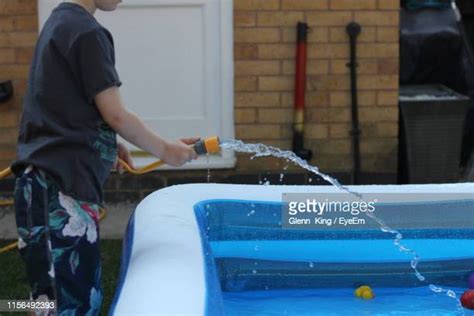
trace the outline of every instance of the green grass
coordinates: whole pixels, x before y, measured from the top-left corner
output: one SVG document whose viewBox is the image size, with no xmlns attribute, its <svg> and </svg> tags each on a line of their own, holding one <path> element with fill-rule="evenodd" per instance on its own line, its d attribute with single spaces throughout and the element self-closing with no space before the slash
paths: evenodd
<svg viewBox="0 0 474 316">
<path fill-rule="evenodd" d="M 16 248 L 8 252 L 0 255 L 0 299 L 28 299 L 29 295 L 29 288 L 22 260 Z M 101 240 L 102 274 L 102 285 L 104 292 L 104 298 L 101 311 L 101 315 L 106 315 L 112 302 L 118 278 L 120 263 L 122 240 Z M 0 247 L 4 246 L 14 241 L 4 240 L 0 240 Z M 16 313 L 15 315 L 20 315 Z"/>
</svg>

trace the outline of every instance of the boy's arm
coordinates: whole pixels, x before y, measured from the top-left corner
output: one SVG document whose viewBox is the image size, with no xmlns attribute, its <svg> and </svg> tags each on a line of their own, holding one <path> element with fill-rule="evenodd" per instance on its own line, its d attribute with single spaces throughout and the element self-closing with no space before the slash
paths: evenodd
<svg viewBox="0 0 474 316">
<path fill-rule="evenodd" d="M 133 113 L 127 110 L 123 104 L 118 87 L 111 87 L 97 94 L 94 99 L 98 109 L 104 119 L 118 134 L 131 143 L 144 150 L 156 157 L 163 160 L 167 163 L 174 166 L 180 166 L 187 162 L 197 158 L 197 155 L 192 147 L 182 142 L 171 143 L 157 135 L 150 129 Z M 185 142 L 190 143 L 197 141 L 197 139 L 193 139 Z"/>
</svg>

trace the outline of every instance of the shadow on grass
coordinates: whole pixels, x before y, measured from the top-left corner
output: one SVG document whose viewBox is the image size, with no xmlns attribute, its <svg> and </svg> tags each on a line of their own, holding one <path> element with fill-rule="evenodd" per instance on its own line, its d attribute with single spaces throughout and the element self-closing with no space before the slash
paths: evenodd
<svg viewBox="0 0 474 316">
<path fill-rule="evenodd" d="M 0 299 L 29 299 L 29 288 L 22 260 L 16 248 L 8 252 L 0 255 Z M 102 285 L 104 293 L 104 298 L 101 311 L 101 315 L 106 315 L 112 302 L 115 289 L 118 279 L 122 244 L 122 240 L 101 240 L 102 274 Z M 0 240 L 0 247 L 8 244 L 14 241 L 4 240 Z M 14 315 L 20 315 L 18 312 Z"/>
</svg>

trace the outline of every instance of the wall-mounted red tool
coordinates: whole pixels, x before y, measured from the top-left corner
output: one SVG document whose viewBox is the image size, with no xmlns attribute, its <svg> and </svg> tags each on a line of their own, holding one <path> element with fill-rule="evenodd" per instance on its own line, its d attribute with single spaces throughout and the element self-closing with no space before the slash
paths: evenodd
<svg viewBox="0 0 474 316">
<path fill-rule="evenodd" d="M 294 104 L 294 112 L 293 133 L 292 150 L 299 157 L 306 160 L 311 160 L 312 156 L 312 151 L 304 148 L 304 117 L 305 101 L 306 79 L 307 48 L 307 40 L 308 26 L 306 23 L 298 22 L 297 27 L 297 41 L 296 56 L 295 79 Z"/>
</svg>

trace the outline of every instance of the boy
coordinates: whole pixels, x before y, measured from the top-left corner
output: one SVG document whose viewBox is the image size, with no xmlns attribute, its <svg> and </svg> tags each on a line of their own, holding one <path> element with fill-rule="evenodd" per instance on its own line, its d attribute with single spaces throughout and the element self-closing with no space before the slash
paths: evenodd
<svg viewBox="0 0 474 316">
<path fill-rule="evenodd" d="M 17 158 L 12 167 L 16 176 L 15 195 L 16 218 L 19 236 L 19 250 L 26 264 L 32 299 L 57 299 L 57 313 L 71 315 L 97 315 L 103 298 L 100 283 L 101 270 L 98 237 L 98 214 L 102 199 L 103 185 L 118 157 L 131 164 L 130 154 L 124 146 L 116 143 L 116 134 L 171 165 L 180 166 L 198 156 L 191 146 L 198 138 L 184 139 L 175 143 L 166 141 L 147 128 L 137 116 L 126 110 L 120 98 L 119 87 L 121 83 L 115 69 L 114 47 L 111 34 L 94 19 L 93 15 L 97 9 L 111 11 L 116 10 L 119 0 L 75 0 L 61 3 L 52 13 L 40 33 L 32 63 L 18 141 Z"/>
</svg>

